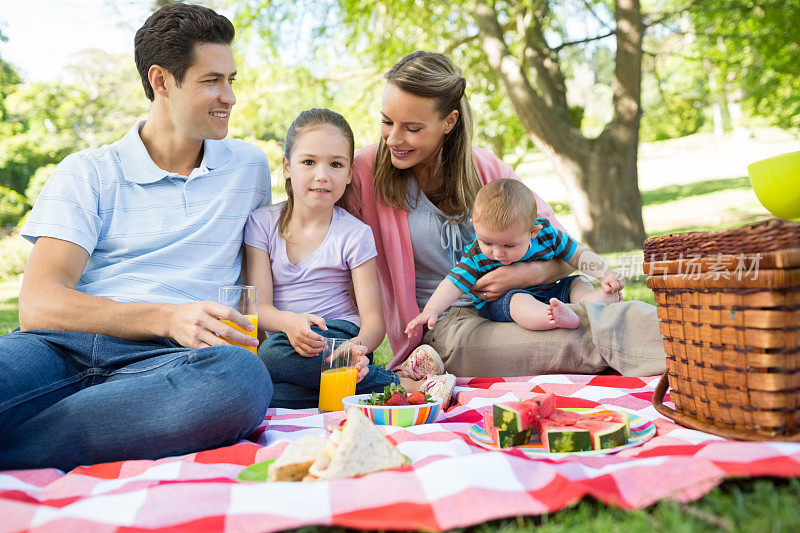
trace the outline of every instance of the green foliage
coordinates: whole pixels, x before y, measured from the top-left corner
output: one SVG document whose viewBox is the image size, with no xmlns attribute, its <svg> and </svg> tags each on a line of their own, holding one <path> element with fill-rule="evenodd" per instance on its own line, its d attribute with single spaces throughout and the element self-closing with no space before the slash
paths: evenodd
<svg viewBox="0 0 800 533">
<path fill-rule="evenodd" d="M 647 47 L 662 51 L 658 55 L 643 57 L 643 71 L 647 74 L 643 77 L 642 92 L 642 105 L 644 110 L 640 126 L 640 140 L 644 142 L 669 139 L 689 135 L 697 132 L 704 125 L 706 118 L 704 112 L 710 104 L 711 96 L 708 81 L 710 66 L 671 51 L 683 50 L 686 45 L 686 36 L 671 31 L 665 35 L 661 32 L 652 32 L 645 43 Z"/>
<path fill-rule="evenodd" d="M 703 102 L 687 99 L 682 93 L 672 92 L 668 94 L 662 94 L 662 99 L 653 104 L 649 105 L 641 120 L 640 139 L 644 141 L 657 141 L 686 136 L 698 132 L 705 122 L 705 117 L 703 113 Z"/>
<path fill-rule="evenodd" d="M 25 197 L 13 190 L 6 187 L 0 186 L 0 228 L 12 226 L 16 225 L 19 220 L 29 208 Z"/>
<path fill-rule="evenodd" d="M 0 281 L 5 280 L 23 273 L 31 249 L 31 245 L 20 236 L 14 235 L 0 239 Z"/>
<path fill-rule="evenodd" d="M 12 65 L 0 59 L 0 121 L 6 120 L 6 116 L 7 114 L 5 102 L 9 94 L 14 91 L 21 82 L 21 79 Z"/>
<path fill-rule="evenodd" d="M 377 1 L 271 2 L 267 4 L 259 0 L 233 1 L 245 51 L 256 49 L 269 53 L 265 63 L 256 65 L 249 61 L 238 86 L 244 96 L 237 105 L 242 121 L 233 118 L 232 131 L 257 138 L 282 140 L 286 130 L 299 111 L 312 106 L 328 106 L 343 114 L 351 124 L 359 147 L 376 142 L 378 137 L 380 100 L 384 86 L 383 74 L 399 58 L 417 49 L 422 49 L 448 53 L 463 70 L 468 81 L 467 90 L 474 111 L 478 143 L 500 154 L 512 154 L 511 165 L 532 148 L 527 134 L 488 65 L 478 42 L 469 37 L 463 45 L 456 44 L 473 31 L 463 17 L 455 16 L 453 10 L 438 2 Z M 312 43 L 308 50 L 298 50 L 294 35 L 300 27 L 307 27 Z"/>
<path fill-rule="evenodd" d="M 800 0 L 763 0 L 756 2 L 741 2 L 737 0 L 715 0 L 694 3 L 689 11 L 697 38 L 694 48 L 696 56 L 709 61 L 717 68 L 732 90 L 741 89 L 745 106 L 753 114 L 765 117 L 774 124 L 787 128 L 800 129 L 800 79 L 797 75 L 797 59 L 800 55 Z"/>
<path fill-rule="evenodd" d="M 34 205 L 45 183 L 56 167 L 56 164 L 51 164 L 38 168 L 30 179 L 25 194 L 27 201 L 30 206 Z"/>
<path fill-rule="evenodd" d="M 25 192 L 29 181 L 38 168 L 61 161 L 66 155 L 84 148 L 100 146 L 118 139 L 130 128 L 135 120 L 145 115 L 147 107 L 135 70 L 128 56 L 112 56 L 99 51 L 86 51 L 81 56 L 79 65 L 72 69 L 73 83 L 54 82 L 18 84 L 8 91 L 8 97 L 2 100 L 6 116 L 0 124 L 0 185 L 9 187 L 21 193 Z"/>
</svg>

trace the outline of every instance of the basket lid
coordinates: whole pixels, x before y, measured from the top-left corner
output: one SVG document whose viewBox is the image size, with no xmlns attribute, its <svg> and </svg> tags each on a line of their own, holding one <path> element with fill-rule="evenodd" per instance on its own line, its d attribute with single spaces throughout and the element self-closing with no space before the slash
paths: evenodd
<svg viewBox="0 0 800 533">
<path fill-rule="evenodd" d="M 677 233 L 649 238 L 644 241 L 644 258 L 646 262 L 682 259 L 688 257 L 708 257 L 712 256 L 770 252 L 800 248 L 800 222 L 793 222 L 777 218 L 754 224 L 726 230 Z"/>
</svg>

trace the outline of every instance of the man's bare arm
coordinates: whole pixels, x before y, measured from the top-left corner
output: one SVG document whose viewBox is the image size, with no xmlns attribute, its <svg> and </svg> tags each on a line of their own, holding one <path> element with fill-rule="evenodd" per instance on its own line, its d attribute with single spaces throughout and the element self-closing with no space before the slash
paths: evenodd
<svg viewBox="0 0 800 533">
<path fill-rule="evenodd" d="M 214 302 L 202 302 L 180 305 L 161 303 L 121 303 L 105 298 L 85 294 L 74 289 L 85 268 L 89 255 L 82 247 L 68 241 L 40 236 L 34 246 L 25 269 L 19 304 L 20 327 L 24 330 L 64 330 L 103 334 L 133 340 L 146 340 L 160 337 L 171 338 L 183 346 L 195 348 L 227 344 L 219 335 L 245 345 L 253 345 L 253 339 L 220 322 L 219 318 L 231 320 L 246 328 L 253 325 L 235 310 Z"/>
</svg>

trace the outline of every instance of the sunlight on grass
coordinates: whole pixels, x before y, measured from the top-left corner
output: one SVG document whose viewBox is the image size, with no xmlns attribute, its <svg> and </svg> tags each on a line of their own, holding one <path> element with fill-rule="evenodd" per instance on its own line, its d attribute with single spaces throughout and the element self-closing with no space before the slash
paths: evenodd
<svg viewBox="0 0 800 533">
<path fill-rule="evenodd" d="M 716 231 L 734 228 L 738 228 L 747 225 L 758 223 L 773 217 L 760 215 L 755 217 L 719 224 L 706 226 L 694 226 L 670 229 L 668 232 L 660 231 L 647 232 L 647 237 L 659 236 L 667 234 L 700 231 Z"/>
<path fill-rule="evenodd" d="M 715 179 L 682 184 L 673 184 L 655 189 L 649 190 L 643 190 L 641 194 L 643 206 L 653 205 L 678 200 L 685 198 L 699 196 L 718 192 L 731 189 L 749 189 L 751 185 L 748 177 L 740 177 L 738 178 L 731 178 Z"/>
<path fill-rule="evenodd" d="M 662 204 L 679 200 L 717 193 L 721 191 L 740 189 L 751 189 L 749 177 L 740 177 L 738 178 L 727 178 L 707 180 L 683 184 L 673 184 L 649 190 L 642 190 L 641 195 L 643 207 Z M 550 204 L 556 215 L 564 215 L 571 214 L 570 206 L 564 202 L 551 202 Z"/>
<path fill-rule="evenodd" d="M 21 277 L 17 276 L 0 282 L 0 335 L 13 330 L 18 326 L 18 304 L 19 290 L 21 282 Z"/>
</svg>

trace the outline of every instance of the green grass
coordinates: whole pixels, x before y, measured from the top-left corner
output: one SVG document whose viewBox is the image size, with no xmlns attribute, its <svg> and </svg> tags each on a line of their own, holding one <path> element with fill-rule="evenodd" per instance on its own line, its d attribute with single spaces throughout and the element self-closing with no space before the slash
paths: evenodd
<svg viewBox="0 0 800 533">
<path fill-rule="evenodd" d="M 706 180 L 683 184 L 673 184 L 650 190 L 641 190 L 642 203 L 643 207 L 667 203 L 686 198 L 707 195 L 726 190 L 743 189 L 750 189 L 750 182 L 748 177 L 740 177 L 738 178 L 726 178 Z M 552 206 L 556 215 L 572 214 L 569 205 L 563 202 L 551 202 Z"/>
<path fill-rule="evenodd" d="M 748 177 L 741 177 L 737 178 L 725 178 L 708 180 L 682 184 L 674 184 L 654 189 L 641 192 L 643 206 L 661 204 L 677 200 L 683 198 L 694 197 L 719 192 L 724 190 L 739 189 L 749 189 L 751 185 Z"/>
<path fill-rule="evenodd" d="M 683 533 L 727 531 L 763 532 L 797 531 L 800 526 L 800 513 L 796 513 L 796 505 L 800 498 L 800 479 L 759 478 L 726 481 L 698 501 L 687 504 L 663 500 L 645 509 L 628 511 L 606 505 L 586 497 L 575 505 L 552 514 L 533 517 L 519 517 L 491 521 L 469 529 L 469 531 L 515 533 L 535 530 L 542 533 L 549 533 L 581 531 L 603 532 L 648 533 L 652 531 L 674 531 Z"/>
<path fill-rule="evenodd" d="M 0 335 L 13 330 L 18 326 L 18 310 L 20 281 L 18 277 L 0 281 Z"/>
<path fill-rule="evenodd" d="M 712 225 L 691 226 L 674 228 L 669 230 L 669 232 L 657 231 L 647 232 L 647 236 L 650 237 L 662 235 L 669 233 L 677 233 L 695 231 L 714 231 L 728 229 L 756 223 L 771 218 L 770 216 L 756 216 L 720 224 Z"/>
</svg>

